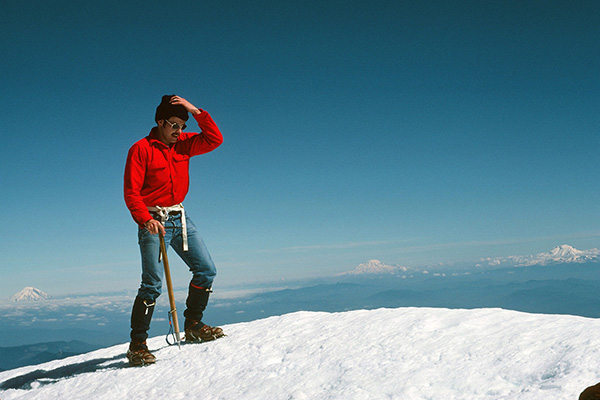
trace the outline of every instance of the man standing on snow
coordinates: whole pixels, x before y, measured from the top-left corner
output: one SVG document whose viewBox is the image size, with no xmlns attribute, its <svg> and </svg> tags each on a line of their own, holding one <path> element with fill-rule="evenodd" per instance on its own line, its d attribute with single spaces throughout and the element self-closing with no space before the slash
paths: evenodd
<svg viewBox="0 0 600 400">
<path fill-rule="evenodd" d="M 166 247 L 171 246 L 188 266 L 193 275 L 190 283 L 185 312 L 185 342 L 199 342 L 212 340 L 224 336 L 222 329 L 204 324 L 202 320 L 216 272 L 212 259 L 193 222 L 187 217 L 182 204 L 189 187 L 189 161 L 191 157 L 209 152 L 220 146 L 223 140 L 220 130 L 207 112 L 199 109 L 183 98 L 175 95 L 164 96 L 156 110 L 155 119 L 157 126 L 153 128 L 148 136 L 135 143 L 129 150 L 124 175 L 124 195 L 126 204 L 139 228 L 138 239 L 141 252 L 142 281 L 134 303 L 131 318 L 131 341 L 127 356 L 130 364 L 137 366 L 156 362 L 155 357 L 149 352 L 146 342 L 156 299 L 161 294 L 163 269 L 159 259 L 160 246 L 159 233 L 163 235 Z M 189 111 L 200 127 L 201 133 L 184 132 Z"/>
</svg>

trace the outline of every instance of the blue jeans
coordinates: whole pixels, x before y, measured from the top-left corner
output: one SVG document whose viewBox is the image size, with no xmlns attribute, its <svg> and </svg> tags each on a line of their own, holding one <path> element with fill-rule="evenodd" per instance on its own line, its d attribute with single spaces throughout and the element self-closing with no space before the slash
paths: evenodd
<svg viewBox="0 0 600 400">
<path fill-rule="evenodd" d="M 166 231 L 165 240 L 166 249 L 170 245 L 187 265 L 192 273 L 191 285 L 203 288 L 211 288 L 216 274 L 216 268 L 203 240 L 198 233 L 195 225 L 186 214 L 186 219 L 188 243 L 188 251 L 183 252 L 183 242 L 181 226 L 181 214 L 170 215 L 165 224 Z M 140 228 L 138 232 L 139 245 L 141 253 L 142 273 L 142 281 L 137 295 L 142 299 L 153 303 L 160 295 L 162 291 L 162 280 L 164 269 L 163 264 L 159 262 L 160 244 L 159 234 L 152 235 L 144 228 Z"/>
</svg>

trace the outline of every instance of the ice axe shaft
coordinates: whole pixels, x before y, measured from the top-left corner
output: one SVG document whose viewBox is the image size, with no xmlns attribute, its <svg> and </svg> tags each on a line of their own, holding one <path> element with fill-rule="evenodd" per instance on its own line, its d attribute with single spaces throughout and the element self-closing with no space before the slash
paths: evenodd
<svg viewBox="0 0 600 400">
<path fill-rule="evenodd" d="M 177 317 L 176 308 L 172 283 L 169 265 L 167 256 L 167 252 L 163 235 L 159 231 L 160 243 L 160 251 L 162 255 L 163 262 L 166 281 L 167 285 L 170 308 L 170 313 L 172 320 L 175 336 L 176 342 L 179 348 L 181 348 L 180 343 L 180 334 L 178 321 Z"/>
</svg>

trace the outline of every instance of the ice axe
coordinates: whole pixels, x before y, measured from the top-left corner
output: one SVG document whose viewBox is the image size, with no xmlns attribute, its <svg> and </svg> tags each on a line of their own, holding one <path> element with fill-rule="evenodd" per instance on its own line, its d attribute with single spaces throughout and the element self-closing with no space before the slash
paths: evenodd
<svg viewBox="0 0 600 400">
<path fill-rule="evenodd" d="M 174 331 L 175 339 L 178 346 L 181 350 L 180 341 L 180 334 L 176 310 L 176 307 L 170 271 L 165 243 L 163 234 L 159 231 L 160 243 L 160 251 L 162 256 L 163 262 L 166 281 L 167 285 L 170 308 L 169 314 L 172 320 Z"/>
</svg>

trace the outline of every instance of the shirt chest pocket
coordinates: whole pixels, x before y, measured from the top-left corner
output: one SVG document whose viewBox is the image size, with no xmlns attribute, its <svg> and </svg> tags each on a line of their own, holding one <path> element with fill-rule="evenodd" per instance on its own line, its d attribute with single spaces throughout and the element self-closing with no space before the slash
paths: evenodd
<svg viewBox="0 0 600 400">
<path fill-rule="evenodd" d="M 189 162 L 190 157 L 189 156 L 184 154 L 174 153 L 172 157 L 174 163 Z"/>
<path fill-rule="evenodd" d="M 149 184 L 165 185 L 170 183 L 179 176 L 186 172 L 189 164 L 189 156 L 183 154 L 162 152 L 155 152 L 147 164 L 146 182 Z"/>
<path fill-rule="evenodd" d="M 182 174 L 187 174 L 188 166 L 189 166 L 189 162 L 190 156 L 174 153 L 173 156 L 172 161 L 174 173 L 179 176 L 182 176 Z"/>
<path fill-rule="evenodd" d="M 170 178 L 170 170 L 168 161 L 162 153 L 157 152 L 148 160 L 147 164 L 146 175 L 145 179 L 147 183 L 154 184 L 168 181 Z"/>
</svg>

